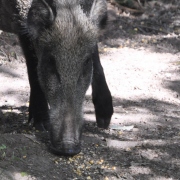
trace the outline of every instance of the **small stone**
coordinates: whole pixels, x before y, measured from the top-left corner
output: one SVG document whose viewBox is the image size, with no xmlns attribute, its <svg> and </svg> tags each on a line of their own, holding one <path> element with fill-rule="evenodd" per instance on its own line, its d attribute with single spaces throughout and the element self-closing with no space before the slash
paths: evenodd
<svg viewBox="0 0 180 180">
<path fill-rule="evenodd" d="M 91 180 L 91 177 L 89 176 L 85 179 L 90 180 Z"/>
<path fill-rule="evenodd" d="M 92 160 L 88 162 L 92 165 L 93 163 L 94 165 L 94 161 Z"/>
</svg>

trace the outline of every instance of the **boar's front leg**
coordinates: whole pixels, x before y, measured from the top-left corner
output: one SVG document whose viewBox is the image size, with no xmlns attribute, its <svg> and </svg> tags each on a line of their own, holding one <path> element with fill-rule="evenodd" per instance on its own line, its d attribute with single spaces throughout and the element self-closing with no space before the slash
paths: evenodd
<svg viewBox="0 0 180 180">
<path fill-rule="evenodd" d="M 108 128 L 108 127 L 110 123 L 111 117 L 113 113 L 112 97 L 108 87 L 106 81 L 102 65 L 101 66 L 99 55 L 98 48 L 97 46 L 92 56 L 93 58 L 93 69 L 92 88 L 92 96 L 93 102 L 95 109 L 96 120 L 98 127 L 103 128 Z"/>
<path fill-rule="evenodd" d="M 28 74 L 29 81 L 30 85 L 30 96 L 29 115 L 29 120 L 30 122 L 33 117 L 34 122 L 33 126 L 38 130 L 43 131 L 46 129 L 47 131 L 46 125 L 47 127 L 48 115 L 48 107 L 47 102 L 45 98 L 44 94 L 41 89 L 38 79 L 37 69 L 37 65 L 38 61 L 33 47 L 29 38 L 27 35 L 19 35 L 19 38 L 21 45 L 23 51 L 25 56 Z"/>
</svg>

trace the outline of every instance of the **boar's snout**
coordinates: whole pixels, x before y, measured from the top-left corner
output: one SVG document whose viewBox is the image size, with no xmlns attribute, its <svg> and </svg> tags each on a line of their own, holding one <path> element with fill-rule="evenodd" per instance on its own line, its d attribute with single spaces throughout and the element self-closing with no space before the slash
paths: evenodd
<svg viewBox="0 0 180 180">
<path fill-rule="evenodd" d="M 56 143 L 55 147 L 54 145 L 50 145 L 52 146 L 50 148 L 53 153 L 57 155 L 72 156 L 76 155 L 76 154 L 80 153 L 81 150 L 80 145 L 80 144 L 75 143 L 71 141 L 67 141 L 67 142 Z"/>
</svg>

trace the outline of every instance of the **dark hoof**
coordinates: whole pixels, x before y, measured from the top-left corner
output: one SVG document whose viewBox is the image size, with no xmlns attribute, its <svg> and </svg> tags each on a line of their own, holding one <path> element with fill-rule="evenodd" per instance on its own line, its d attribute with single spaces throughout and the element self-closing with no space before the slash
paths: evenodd
<svg viewBox="0 0 180 180">
<path fill-rule="evenodd" d="M 100 128 L 102 128 L 107 129 L 110 123 L 111 119 L 112 118 L 107 118 L 107 119 L 96 117 L 97 126 Z"/>
<path fill-rule="evenodd" d="M 41 121 L 43 120 L 40 120 L 44 118 L 38 117 L 36 118 L 32 118 L 30 119 L 29 117 L 28 123 L 31 123 L 32 121 L 33 125 L 33 126 L 36 130 L 41 131 L 48 131 L 48 125 L 47 120 Z"/>
<path fill-rule="evenodd" d="M 36 130 L 40 131 L 44 132 L 42 131 L 46 131 L 48 130 L 44 127 L 43 123 L 35 123 L 34 121 L 33 126 L 33 128 L 34 126 Z"/>
<path fill-rule="evenodd" d="M 101 106 L 97 108 L 95 105 L 95 112 L 97 125 L 100 129 L 101 128 L 107 129 L 110 123 L 112 115 L 113 115 L 113 107 L 111 103 L 110 104 L 109 106 Z"/>
<path fill-rule="evenodd" d="M 72 142 L 64 142 L 57 146 L 53 146 L 53 144 L 50 148 L 50 149 L 52 152 L 53 153 L 57 155 L 69 156 L 73 156 L 79 153 L 80 153 L 81 150 L 80 145 L 76 144 Z"/>
<path fill-rule="evenodd" d="M 41 131 L 48 131 L 47 124 L 47 123 L 42 122 L 44 121 L 39 121 L 36 119 L 32 118 L 30 119 L 29 117 L 28 123 L 31 123 L 32 121 L 33 125 L 33 126 L 36 130 Z"/>
<path fill-rule="evenodd" d="M 93 98 L 93 102 L 95 109 L 96 121 L 99 128 L 102 128 L 107 129 L 110 123 L 112 115 L 113 115 L 114 109 L 113 111 L 112 97 L 109 91 L 109 94 L 105 96 L 107 97 L 101 96 L 99 96 L 99 99 L 97 99 Z"/>
</svg>

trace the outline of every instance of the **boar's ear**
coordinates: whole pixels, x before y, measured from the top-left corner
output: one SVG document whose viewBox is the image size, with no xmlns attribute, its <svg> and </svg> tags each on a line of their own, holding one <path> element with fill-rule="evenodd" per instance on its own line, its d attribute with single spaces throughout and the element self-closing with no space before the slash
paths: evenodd
<svg viewBox="0 0 180 180">
<path fill-rule="evenodd" d="M 43 30 L 51 26 L 54 21 L 56 13 L 55 10 L 52 5 L 52 0 L 50 4 L 49 1 L 45 0 L 33 0 L 31 7 L 29 10 L 27 20 L 27 24 L 28 32 L 31 37 L 31 38 L 36 39 L 40 34 Z"/>
<path fill-rule="evenodd" d="M 100 29 L 104 28 L 105 24 L 106 26 L 107 16 L 107 5 L 106 0 L 94 0 L 94 1 L 91 8 L 90 15 L 91 20 L 92 18 L 93 23 L 95 23 Z"/>
</svg>

